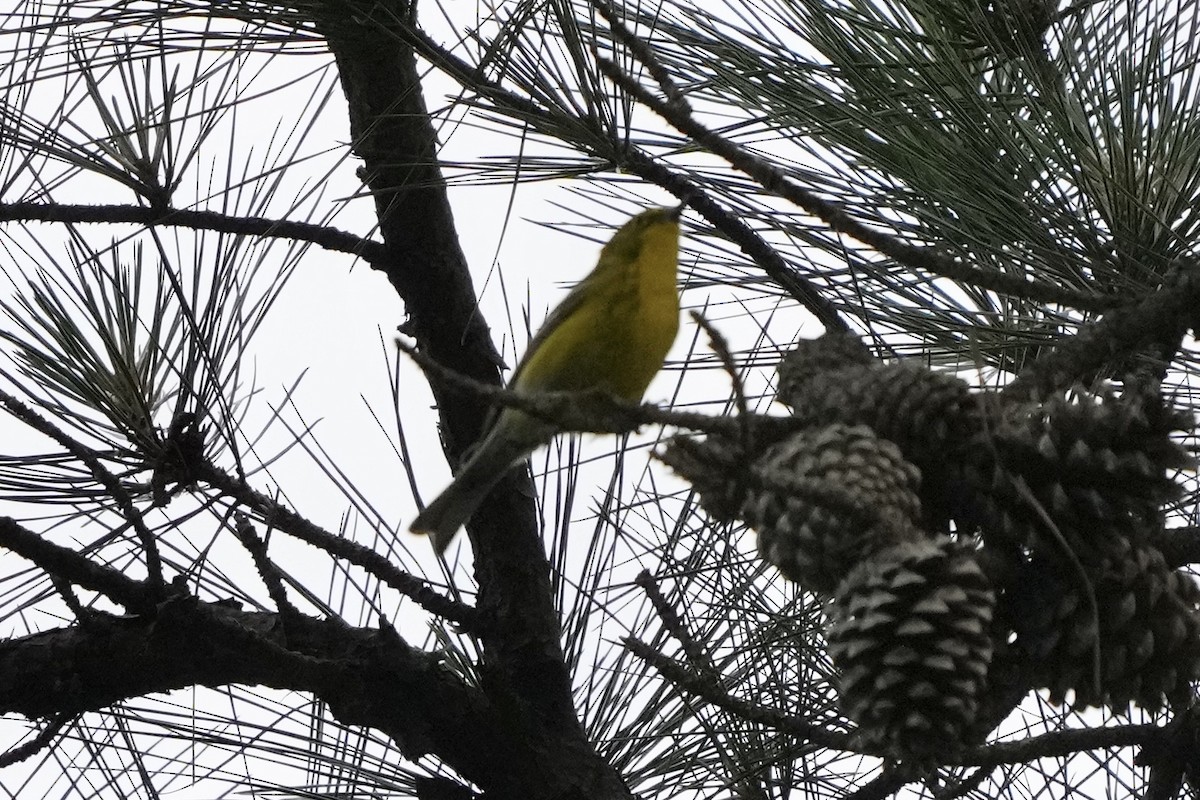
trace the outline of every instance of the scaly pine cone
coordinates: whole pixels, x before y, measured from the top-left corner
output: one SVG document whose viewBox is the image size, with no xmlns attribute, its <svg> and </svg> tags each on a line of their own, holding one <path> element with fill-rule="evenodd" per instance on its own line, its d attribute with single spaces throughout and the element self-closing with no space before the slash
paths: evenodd
<svg viewBox="0 0 1200 800">
<path fill-rule="evenodd" d="M 849 334 L 827 334 L 817 339 L 800 343 L 780 364 L 778 398 L 792 408 L 795 418 L 818 426 L 836 423 L 869 425 L 879 437 L 895 442 L 908 459 L 924 471 L 942 463 L 948 451 L 964 445 L 980 428 L 979 400 L 965 382 L 953 376 L 930 371 L 922 365 L 901 362 L 886 364 L 869 358 L 865 346 Z"/>
<path fill-rule="evenodd" d="M 699 497 L 701 506 L 715 521 L 726 522 L 738 518 L 746 493 L 745 475 L 748 458 L 739 445 L 716 436 L 710 436 L 706 439 L 683 435 L 672 437 L 661 451 L 656 452 L 655 456 L 691 484 Z"/>
<path fill-rule="evenodd" d="M 902 760 L 928 761 L 961 747 L 969 733 L 974 733 L 977 712 L 986 684 L 994 647 L 989 632 L 996 598 L 971 549 L 944 535 L 936 538 L 902 543 L 878 552 L 856 567 L 839 587 L 829 607 L 829 652 L 840 673 L 841 706 L 858 725 L 865 744 Z"/>
<path fill-rule="evenodd" d="M 798 432 L 772 446 L 749 464 L 736 444 L 714 436 L 704 440 L 676 437 L 658 457 L 691 483 L 707 513 L 718 521 L 741 519 L 757 531 L 760 554 L 788 578 L 815 592 L 830 594 L 851 567 L 870 552 L 922 534 L 915 526 L 920 516 L 920 472 L 903 458 L 896 446 L 875 436 L 867 426 L 832 425 Z"/>
<path fill-rule="evenodd" d="M 783 402 L 794 407 L 802 406 L 808 394 L 807 382 L 820 375 L 856 367 L 881 367 L 884 363 L 874 358 L 867 347 L 857 335 L 847 332 L 830 331 L 815 339 L 798 341 L 777 367 L 778 381 L 777 397 Z"/>
<path fill-rule="evenodd" d="M 922 470 L 922 501 L 926 517 L 921 524 L 929 531 L 947 531 L 950 520 L 964 515 L 961 469 L 984 429 L 984 396 L 972 393 L 966 383 L 954 376 L 930 371 L 922 365 L 906 362 L 887 364 L 871 359 L 862 343 L 848 334 L 827 334 L 815 340 L 800 342 L 779 366 L 779 399 L 792 407 L 796 419 L 816 426 L 836 423 L 869 425 L 879 437 L 897 443 L 906 459 Z"/>
<path fill-rule="evenodd" d="M 1011 596 L 1016 644 L 1037 667 L 1037 685 L 1049 689 L 1051 701 L 1061 704 L 1072 691 L 1074 708 L 1105 705 L 1119 713 L 1127 711 L 1130 702 L 1151 711 L 1166 702 L 1184 701 L 1190 694 L 1189 681 L 1200 678 L 1200 590 L 1190 576 L 1169 567 L 1158 550 L 1146 544 L 1125 542 L 1124 551 L 1108 554 L 1096 565 L 1083 565 L 1098 607 L 1094 615 L 1079 570 L 1061 557 L 1035 556 L 1025 568 Z M 1099 647 L 1100 686 L 1095 685 L 1096 648 Z"/>
<path fill-rule="evenodd" d="M 921 535 L 915 525 L 920 516 L 920 471 L 904 460 L 895 444 L 877 438 L 867 426 L 833 425 L 796 434 L 771 448 L 749 468 L 748 489 L 739 516 L 758 532 L 759 554 L 779 569 L 784 576 L 815 592 L 830 593 L 856 563 L 873 551 Z"/>
<path fill-rule="evenodd" d="M 1179 491 L 1166 471 L 1191 463 L 1186 453 L 1170 436 L 1188 426 L 1188 417 L 1165 407 L 1156 384 L 1128 387 L 1119 397 L 1110 390 L 1096 395 L 1079 389 L 1054 395 L 1043 402 L 1007 408 L 992 434 L 971 450 L 962 477 L 970 487 L 967 518 L 985 531 L 1036 548 L 1061 546 L 1056 542 L 1046 542 L 1047 531 L 1036 505 L 1040 505 L 1081 558 L 1092 559 L 1112 548 L 1111 534 L 1129 538 L 1160 524 L 1161 504 Z"/>
</svg>

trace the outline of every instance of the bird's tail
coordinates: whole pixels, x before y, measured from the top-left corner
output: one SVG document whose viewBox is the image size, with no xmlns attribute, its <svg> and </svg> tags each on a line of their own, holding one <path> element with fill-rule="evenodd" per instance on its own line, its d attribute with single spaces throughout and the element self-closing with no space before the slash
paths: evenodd
<svg viewBox="0 0 1200 800">
<path fill-rule="evenodd" d="M 496 481 L 492 481 L 485 484 L 468 486 L 457 483 L 451 485 L 420 512 L 410 525 L 410 529 L 413 533 L 429 535 L 434 548 L 438 555 L 443 554 L 455 537 L 459 529 L 468 521 Z"/>
<path fill-rule="evenodd" d="M 492 489 L 514 465 L 521 462 L 542 438 L 534 438 L 532 434 L 540 434 L 545 425 L 537 426 L 522 415 L 514 419 L 503 418 L 507 423 L 494 429 L 462 468 L 448 487 L 416 516 L 410 526 L 410 532 L 429 535 L 436 551 L 440 556 L 453 540 L 457 532 L 470 518 Z"/>
</svg>

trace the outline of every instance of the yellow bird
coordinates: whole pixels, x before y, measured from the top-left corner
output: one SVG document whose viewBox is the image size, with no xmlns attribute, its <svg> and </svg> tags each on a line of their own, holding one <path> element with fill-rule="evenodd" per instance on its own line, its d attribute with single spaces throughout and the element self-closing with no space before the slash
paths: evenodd
<svg viewBox="0 0 1200 800">
<path fill-rule="evenodd" d="M 651 380 L 661 367 L 678 331 L 679 301 L 676 283 L 680 215 L 684 207 L 651 209 L 634 216 L 620 228 L 602 250 L 597 265 L 554 310 L 533 339 L 507 386 L 522 392 L 604 390 L 626 400 L 639 401 Z M 415 518 L 410 527 L 411 532 L 430 535 L 437 553 L 443 552 L 497 482 L 514 466 L 558 432 L 554 426 L 511 407 L 501 409 L 482 441 L 448 487 Z"/>
</svg>

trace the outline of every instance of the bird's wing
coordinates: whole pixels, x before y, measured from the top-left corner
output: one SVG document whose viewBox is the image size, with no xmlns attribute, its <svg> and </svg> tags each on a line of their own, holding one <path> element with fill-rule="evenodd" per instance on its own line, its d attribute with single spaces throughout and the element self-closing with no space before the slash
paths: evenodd
<svg viewBox="0 0 1200 800">
<path fill-rule="evenodd" d="M 530 358 L 558 327 L 579 310 L 582 305 L 590 287 L 592 274 L 589 274 L 573 287 L 566 297 L 558 304 L 543 323 L 529 344 L 524 353 L 507 385 L 511 388 L 516 386 L 522 372 Z"/>
<path fill-rule="evenodd" d="M 586 295 L 590 274 L 576 284 L 564 299 L 553 310 L 541 326 L 529 344 L 506 385 L 510 389 L 516 386 L 519 378 L 530 357 L 559 326 L 580 308 Z M 480 437 L 463 456 L 468 458 L 480 444 L 495 424 L 504 406 L 494 404 L 484 423 Z"/>
</svg>

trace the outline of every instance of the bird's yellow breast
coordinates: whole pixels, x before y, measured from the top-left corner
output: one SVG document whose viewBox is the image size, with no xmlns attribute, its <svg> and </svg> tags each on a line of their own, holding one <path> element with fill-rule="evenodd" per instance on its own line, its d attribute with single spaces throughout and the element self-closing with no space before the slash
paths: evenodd
<svg viewBox="0 0 1200 800">
<path fill-rule="evenodd" d="M 534 390 L 578 390 L 601 389 L 631 400 L 639 400 L 661 366 L 678 330 L 679 306 L 676 279 L 679 225 L 671 221 L 652 225 L 643 234 L 636 256 L 627 263 L 600 264 L 579 288 L 585 292 L 574 311 L 568 315 L 530 357 L 517 379 L 518 388 Z"/>
</svg>

